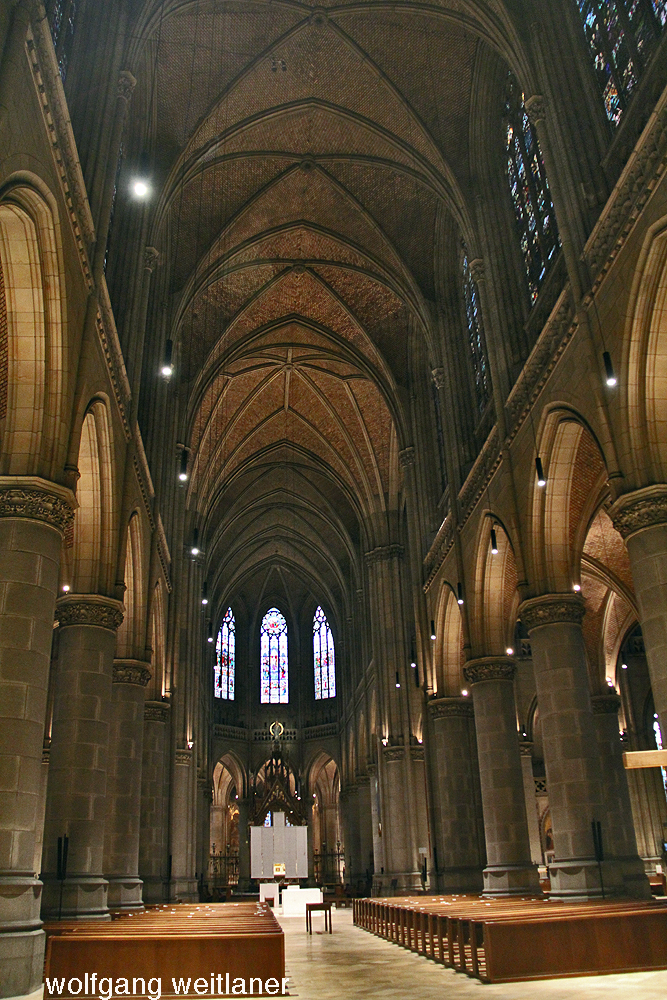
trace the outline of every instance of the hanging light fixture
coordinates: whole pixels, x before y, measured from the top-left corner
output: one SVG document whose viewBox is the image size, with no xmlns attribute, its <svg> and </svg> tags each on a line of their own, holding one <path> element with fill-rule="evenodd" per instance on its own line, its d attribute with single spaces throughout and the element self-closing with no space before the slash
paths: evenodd
<svg viewBox="0 0 667 1000">
<path fill-rule="evenodd" d="M 198 545 L 198 541 L 199 535 L 197 526 L 193 530 L 193 539 L 191 549 L 191 555 L 195 557 L 200 554 L 200 550 Z"/>
<path fill-rule="evenodd" d="M 437 637 L 434 620 L 431 620 L 431 640 L 435 641 Z"/>
<path fill-rule="evenodd" d="M 401 687 L 398 670 L 395 675 L 396 679 L 395 684 L 396 688 L 400 688 Z"/>
<path fill-rule="evenodd" d="M 212 621 L 208 621 L 208 633 L 207 640 L 209 643 L 213 643 L 213 626 Z"/>
<path fill-rule="evenodd" d="M 614 387 L 617 385 L 617 381 L 610 353 L 607 351 L 603 351 L 603 360 L 605 371 L 605 378 L 607 386 Z"/>
<path fill-rule="evenodd" d="M 496 535 L 495 527 L 491 527 L 491 551 L 493 555 L 498 554 L 497 536 Z"/>
<path fill-rule="evenodd" d="M 160 373 L 166 378 L 170 378 L 173 374 L 173 364 L 172 360 L 173 352 L 173 342 L 171 339 L 167 339 L 165 346 L 164 358 Z"/>
<path fill-rule="evenodd" d="M 464 605 L 463 590 L 460 580 L 457 585 L 457 603 L 460 605 Z"/>
<path fill-rule="evenodd" d="M 542 463 L 541 459 L 538 454 L 535 459 L 535 464 L 537 476 L 537 483 L 539 487 L 544 487 L 546 484 L 546 477 L 544 472 Z"/>
<path fill-rule="evenodd" d="M 203 581 L 202 591 L 201 604 L 205 606 L 208 604 L 208 594 L 207 581 Z"/>
<path fill-rule="evenodd" d="M 181 452 L 180 463 L 180 469 L 178 477 L 181 482 L 186 482 L 188 479 L 188 455 L 187 451 L 184 447 Z"/>
</svg>

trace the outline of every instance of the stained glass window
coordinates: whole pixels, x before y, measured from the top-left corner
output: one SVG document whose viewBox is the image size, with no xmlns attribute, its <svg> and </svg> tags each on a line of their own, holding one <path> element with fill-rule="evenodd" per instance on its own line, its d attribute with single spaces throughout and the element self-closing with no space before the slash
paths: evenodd
<svg viewBox="0 0 667 1000">
<path fill-rule="evenodd" d="M 285 618 L 277 608 L 272 608 L 264 615 L 260 632 L 260 698 L 262 704 L 288 703 L 288 643 L 287 624 Z"/>
<path fill-rule="evenodd" d="M 656 745 L 659 750 L 665 749 L 663 743 L 661 729 L 657 713 L 654 718 L 653 728 Z M 667 794 L 667 769 L 663 766 L 661 770 L 666 796 Z"/>
<path fill-rule="evenodd" d="M 477 289 L 470 269 L 467 248 L 462 244 L 463 289 L 468 330 L 469 346 L 472 363 L 476 394 L 479 410 L 483 411 L 490 397 L 490 386 L 488 360 Z"/>
<path fill-rule="evenodd" d="M 77 14 L 77 0 L 51 0 L 48 7 L 49 13 L 49 21 L 54 46 L 62 80 L 66 80 L 69 58 L 70 58 Z"/>
<path fill-rule="evenodd" d="M 264 822 L 264 827 L 271 827 L 272 825 L 272 815 L 271 811 L 269 811 L 266 816 Z"/>
<path fill-rule="evenodd" d="M 613 124 L 617 124 L 644 67 L 649 59 L 662 30 L 667 23 L 667 0 L 576 0 L 582 21 L 585 35 L 602 95 L 607 116 Z"/>
<path fill-rule="evenodd" d="M 316 700 L 321 700 L 336 697 L 335 672 L 335 657 L 333 636 L 325 614 L 322 608 L 317 607 L 313 621 L 314 678 Z"/>
<path fill-rule="evenodd" d="M 216 645 L 216 662 L 214 674 L 214 693 L 215 697 L 234 701 L 235 673 L 235 619 L 231 607 L 226 612 L 219 630 Z"/>
<path fill-rule="evenodd" d="M 505 105 L 507 169 L 509 185 L 518 229 L 529 289 L 531 304 L 535 303 L 542 283 L 558 251 L 560 244 L 556 221 L 540 147 L 524 105 L 524 94 L 511 72 L 508 76 L 507 96 Z"/>
</svg>

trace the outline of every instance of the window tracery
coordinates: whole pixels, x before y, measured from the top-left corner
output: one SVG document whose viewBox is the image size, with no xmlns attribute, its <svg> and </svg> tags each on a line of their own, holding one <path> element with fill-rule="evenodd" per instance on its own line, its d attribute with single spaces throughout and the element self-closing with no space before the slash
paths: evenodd
<svg viewBox="0 0 667 1000">
<path fill-rule="evenodd" d="M 288 703 L 288 633 L 286 620 L 280 611 L 275 607 L 268 610 L 263 619 L 260 631 L 260 699 L 263 704 Z"/>
<path fill-rule="evenodd" d="M 667 21 L 667 0 L 576 0 L 608 119 L 614 125 L 618 124 L 629 99 Z"/>
<path fill-rule="evenodd" d="M 510 72 L 505 103 L 507 171 L 514 212 L 520 235 L 520 242 L 529 289 L 531 305 L 535 303 L 541 286 L 560 246 L 560 240 L 544 164 L 538 140 L 530 121 L 524 103 L 524 95 L 514 76 Z"/>
<path fill-rule="evenodd" d="M 488 360 L 477 287 L 470 268 L 467 247 L 462 243 L 462 262 L 464 299 L 468 331 L 468 341 L 473 373 L 477 403 L 480 412 L 484 410 L 490 398 L 490 385 Z"/>
<path fill-rule="evenodd" d="M 48 19 L 61 77 L 64 84 L 66 79 L 69 60 L 71 52 L 76 23 L 77 11 L 77 0 L 52 0 L 49 6 L 49 12 Z"/>
<path fill-rule="evenodd" d="M 335 654 L 333 636 L 325 614 L 319 605 L 315 613 L 313 621 L 314 680 L 316 701 L 336 697 L 335 670 Z"/>
<path fill-rule="evenodd" d="M 215 697 L 228 700 L 234 700 L 235 676 L 235 618 L 230 606 L 224 617 L 218 633 L 216 645 L 216 664 L 214 670 L 214 693 Z"/>
</svg>

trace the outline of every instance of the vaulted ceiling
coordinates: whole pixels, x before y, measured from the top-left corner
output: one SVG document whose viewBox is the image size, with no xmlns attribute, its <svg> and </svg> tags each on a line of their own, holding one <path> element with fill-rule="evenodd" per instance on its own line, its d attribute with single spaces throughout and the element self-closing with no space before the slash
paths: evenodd
<svg viewBox="0 0 667 1000">
<path fill-rule="evenodd" d="M 493 50 L 515 66 L 521 65 L 520 44 L 505 5 L 495 0 L 439 0 L 423 3 L 350 2 L 313 6 L 288 0 L 179 2 L 147 3 L 133 33 L 130 62 L 139 82 L 128 121 L 127 149 L 151 153 L 156 192 L 150 241 L 159 248 L 168 271 L 171 335 L 176 347 L 184 439 L 192 454 L 189 502 L 204 522 L 219 600 L 276 565 L 298 575 L 317 597 L 332 601 L 341 615 L 359 576 L 362 551 L 382 543 L 400 500 L 399 450 L 412 442 L 406 403 L 411 391 L 413 343 L 429 340 L 430 304 L 436 297 L 436 231 L 444 212 L 469 231 L 471 109 L 479 63 Z"/>
</svg>

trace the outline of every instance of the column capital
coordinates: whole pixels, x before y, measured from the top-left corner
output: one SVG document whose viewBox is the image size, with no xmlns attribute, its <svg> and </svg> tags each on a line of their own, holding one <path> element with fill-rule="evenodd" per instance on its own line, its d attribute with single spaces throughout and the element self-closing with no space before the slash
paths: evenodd
<svg viewBox="0 0 667 1000">
<path fill-rule="evenodd" d="M 545 121 L 547 114 L 547 102 L 544 96 L 539 94 L 535 94 L 525 100 L 524 105 L 532 124 L 536 125 L 541 122 Z"/>
<path fill-rule="evenodd" d="M 521 604 L 518 611 L 518 616 L 529 632 L 534 628 L 544 625 L 567 623 L 581 624 L 585 613 L 585 606 L 583 598 L 578 594 L 549 594 L 529 599 Z"/>
<path fill-rule="evenodd" d="M 404 554 L 404 547 L 398 544 L 391 544 L 393 545 L 380 546 L 364 554 L 368 565 L 384 561 L 388 561 L 395 558 L 402 558 Z"/>
<path fill-rule="evenodd" d="M 152 272 L 158 262 L 160 255 L 159 251 L 155 247 L 149 246 L 144 246 L 144 253 L 143 257 L 145 270 Z"/>
<path fill-rule="evenodd" d="M 151 672 L 149 668 L 149 664 L 143 661 L 131 659 L 115 659 L 113 665 L 113 671 L 112 682 L 115 684 L 131 684 L 146 687 L 151 679 Z"/>
<path fill-rule="evenodd" d="M 117 96 L 127 102 L 131 99 L 137 82 L 136 79 L 131 72 L 127 70 L 122 70 L 119 75 L 117 85 Z"/>
<path fill-rule="evenodd" d="M 440 367 L 432 370 L 432 378 L 435 385 L 438 390 L 443 390 L 445 383 L 445 373 L 444 368 Z"/>
<path fill-rule="evenodd" d="M 614 692 L 607 694 L 593 695 L 591 698 L 592 710 L 594 715 L 604 715 L 608 714 L 617 716 L 621 703 L 620 697 Z"/>
<path fill-rule="evenodd" d="M 405 747 L 398 745 L 389 745 L 387 746 L 383 746 L 382 751 L 384 760 L 387 762 L 402 761 L 405 757 Z"/>
<path fill-rule="evenodd" d="M 99 627 L 115 632 L 122 623 L 124 615 L 124 608 L 122 602 L 101 595 L 91 594 L 69 594 L 58 599 L 56 603 L 56 617 L 61 627 L 80 625 Z"/>
<path fill-rule="evenodd" d="M 620 496 L 609 511 L 614 526 L 625 539 L 644 529 L 660 525 L 667 524 L 667 484 L 657 484 Z"/>
<path fill-rule="evenodd" d="M 171 706 L 169 702 L 146 701 L 144 708 L 144 720 L 165 723 L 168 721 Z"/>
<path fill-rule="evenodd" d="M 485 266 L 484 261 L 480 258 L 476 258 L 469 261 L 469 270 L 474 282 L 478 285 L 485 280 Z"/>
<path fill-rule="evenodd" d="M 532 757 L 533 747 L 533 742 L 528 740 L 521 740 L 519 743 L 520 753 L 522 757 Z"/>
<path fill-rule="evenodd" d="M 186 748 L 177 748 L 175 751 L 175 756 L 174 760 L 176 765 L 184 765 L 188 766 L 192 763 L 193 757 L 193 753 L 192 749 Z"/>
<path fill-rule="evenodd" d="M 516 664 L 513 659 L 503 656 L 496 657 L 485 657 L 469 661 L 465 666 L 463 671 L 466 681 L 472 685 L 483 682 L 500 680 L 505 681 L 513 681 L 516 671 Z"/>
<path fill-rule="evenodd" d="M 0 517 L 11 517 L 42 521 L 60 531 L 63 535 L 70 530 L 73 523 L 74 511 L 78 505 L 73 492 L 65 487 L 37 477 L 25 476 L 16 477 L 0 476 Z"/>
<path fill-rule="evenodd" d="M 428 704 L 428 710 L 432 719 L 435 720 L 446 718 L 474 718 L 474 706 L 471 698 L 459 697 L 452 698 L 440 698 L 432 700 Z"/>
<path fill-rule="evenodd" d="M 415 465 L 416 460 L 415 453 L 415 449 L 413 446 L 409 446 L 399 452 L 399 460 L 402 470 Z"/>
</svg>

